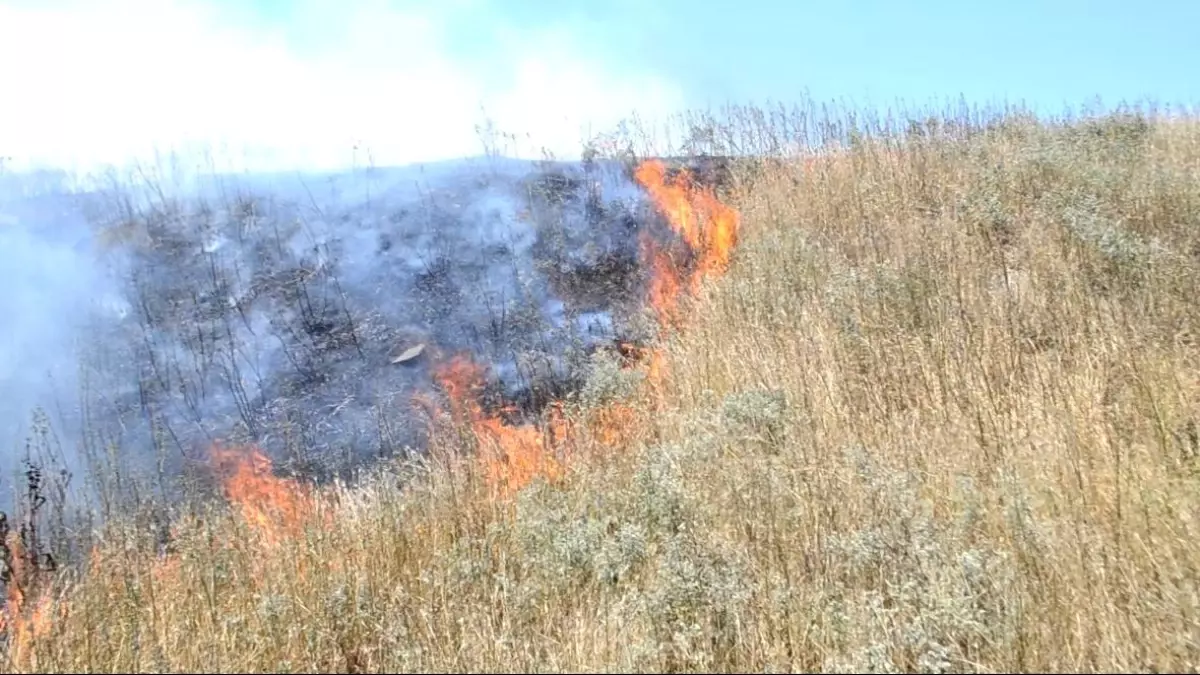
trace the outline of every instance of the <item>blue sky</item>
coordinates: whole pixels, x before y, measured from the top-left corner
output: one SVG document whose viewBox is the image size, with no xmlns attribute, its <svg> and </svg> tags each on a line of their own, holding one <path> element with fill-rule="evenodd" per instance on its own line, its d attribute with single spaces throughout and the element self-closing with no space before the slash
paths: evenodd
<svg viewBox="0 0 1200 675">
<path fill-rule="evenodd" d="M 1006 97 L 1058 109 L 1064 102 L 1076 104 L 1097 95 L 1114 100 L 1147 96 L 1194 101 L 1200 98 L 1200 37 L 1200 3 L 1188 0 L 1137 2 L 1108 0 L 1008 0 L 1004 2 L 869 0 L 822 2 L 751 0 L 711 3 L 658 0 L 655 16 L 660 27 L 640 34 L 636 48 L 641 59 L 656 61 L 667 74 L 683 83 L 690 99 L 787 98 L 807 86 L 817 98 L 869 95 L 882 103 L 900 97 L 917 101 L 962 95 L 975 102 Z"/>
<path fill-rule="evenodd" d="M 561 157 L 573 154 L 583 136 L 607 129 L 636 109 L 646 120 L 662 119 L 681 109 L 732 102 L 791 101 L 803 95 L 886 105 L 900 98 L 919 105 L 964 97 L 970 102 L 1022 101 L 1053 113 L 1100 97 L 1106 103 L 1145 98 L 1194 105 L 1200 98 L 1200 39 L 1191 38 L 1200 22 L 1200 2 L 1134 2 L 1061 0 L 991 2 L 844 0 L 840 2 L 675 0 L 402 0 L 0 0 L 0 87 L 16 105 L 0 108 L 0 153 L 20 162 L 88 167 L 173 148 L 255 168 L 333 167 L 355 162 L 400 163 L 480 153 L 482 146 L 474 126 L 486 118 L 520 138 L 507 151 L 524 155 L 546 146 Z"/>
</svg>

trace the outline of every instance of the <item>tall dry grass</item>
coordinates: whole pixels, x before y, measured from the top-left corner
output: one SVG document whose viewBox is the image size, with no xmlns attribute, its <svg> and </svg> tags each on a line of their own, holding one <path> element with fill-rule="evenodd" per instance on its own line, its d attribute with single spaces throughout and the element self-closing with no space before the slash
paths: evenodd
<svg viewBox="0 0 1200 675">
<path fill-rule="evenodd" d="M 536 482 L 509 501 L 493 498 L 476 465 L 461 458 L 470 435 L 442 420 L 430 460 L 385 466 L 356 486 L 331 488 L 316 498 L 303 536 L 277 537 L 216 502 L 176 515 L 168 546 L 157 546 L 149 522 L 134 517 L 109 523 L 89 564 L 57 574 L 38 623 L 8 645 L 4 669 L 55 671 L 859 671 L 1194 671 L 1200 668 L 1200 307 L 1200 127 L 1193 120 L 1123 116 L 1051 126 L 1013 116 L 919 123 L 890 136 L 821 132 L 842 141 L 837 152 L 782 153 L 780 161 L 744 163 L 728 200 L 742 212 L 742 239 L 728 274 L 705 287 L 682 329 L 661 339 L 662 376 L 652 383 L 603 361 L 573 412 L 579 431 L 567 476 L 554 484 Z M 780 151 L 809 124 L 773 111 L 740 110 L 714 129 Z M 617 448 L 579 421 L 608 415 L 625 404 Z"/>
</svg>

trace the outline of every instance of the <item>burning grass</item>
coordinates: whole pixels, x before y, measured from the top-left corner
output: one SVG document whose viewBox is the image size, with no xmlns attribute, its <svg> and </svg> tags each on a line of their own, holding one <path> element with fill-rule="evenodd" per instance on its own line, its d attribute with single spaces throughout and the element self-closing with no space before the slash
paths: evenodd
<svg viewBox="0 0 1200 675">
<path fill-rule="evenodd" d="M 686 170 L 669 179 L 663 162 L 649 159 L 638 166 L 634 176 L 649 193 L 652 201 L 685 244 L 688 256 L 682 264 L 667 256 L 649 235 L 643 236 L 642 249 L 649 278 L 646 301 L 664 327 L 680 325 L 679 300 L 684 293 L 698 294 L 703 278 L 724 273 L 737 240 L 738 212 L 718 199 L 710 188 L 698 184 Z M 435 368 L 434 378 L 445 390 L 456 420 L 470 427 L 479 444 L 474 456 L 482 463 L 495 497 L 508 497 L 539 477 L 555 482 L 563 476 L 566 449 L 573 431 L 557 405 L 549 408 L 550 435 L 531 425 L 507 425 L 497 413 L 486 413 L 478 398 L 487 376 L 483 369 L 461 355 Z M 591 421 L 593 437 L 606 447 L 623 446 L 636 419 L 632 408 L 617 402 L 597 409 Z M 652 393 L 661 379 L 663 356 L 655 349 L 627 348 L 629 354 L 645 360 Z"/>
<path fill-rule="evenodd" d="M 447 392 L 455 419 L 459 423 L 467 426 L 475 436 L 478 446 L 473 456 L 485 469 L 486 477 L 495 497 L 507 497 L 539 477 L 555 481 L 563 475 L 563 459 L 556 454 L 555 439 L 533 425 L 508 425 L 498 415 L 486 413 L 478 399 L 478 393 L 482 388 L 485 372 L 466 357 L 460 356 L 438 366 L 435 371 L 435 379 Z"/>
<path fill-rule="evenodd" d="M 680 320 L 678 305 L 685 293 L 697 295 L 704 278 L 724 273 L 737 242 L 739 217 L 735 209 L 720 201 L 711 190 L 696 183 L 689 172 L 683 171 L 670 178 L 665 163 L 652 159 L 640 164 L 635 172 L 635 178 L 648 192 L 651 199 L 666 219 L 668 224 L 686 246 L 690 270 L 686 270 L 661 244 L 648 235 L 643 234 L 641 245 L 644 266 L 651 270 L 646 301 L 664 326 L 677 326 Z"/>
<path fill-rule="evenodd" d="M 301 534 L 305 525 L 314 521 L 315 508 L 310 490 L 297 481 L 279 478 L 273 474 L 271 460 L 256 447 L 229 447 L 219 444 L 210 449 L 210 460 L 213 470 L 221 484 L 222 490 L 229 502 L 237 507 L 246 523 L 264 537 L 273 541 L 285 536 L 296 537 Z"/>
<path fill-rule="evenodd" d="M 1200 661 L 1200 473 L 1197 287 L 1200 138 L 1195 122 L 1117 117 L 1054 127 L 1011 115 L 993 120 L 942 120 L 843 144 L 838 151 L 734 168 L 734 192 L 721 201 L 651 164 L 638 171 L 681 240 L 642 243 L 655 272 L 647 297 L 666 329 L 659 341 L 598 364 L 585 392 L 536 423 L 484 403 L 486 372 L 465 357 L 438 362 L 448 424 L 434 424 L 434 453 L 422 460 L 386 462 L 359 483 L 312 489 L 275 476 L 253 452 L 217 448 L 212 466 L 232 504 L 199 506 L 175 515 L 165 552 L 137 518 L 111 520 L 86 572 L 63 570 L 40 582 L 47 604 L 25 600 L 8 618 L 7 670 L 390 671 L 1064 671 L 1195 670 Z M 767 138 L 761 115 L 732 111 L 728 133 Z"/>
</svg>

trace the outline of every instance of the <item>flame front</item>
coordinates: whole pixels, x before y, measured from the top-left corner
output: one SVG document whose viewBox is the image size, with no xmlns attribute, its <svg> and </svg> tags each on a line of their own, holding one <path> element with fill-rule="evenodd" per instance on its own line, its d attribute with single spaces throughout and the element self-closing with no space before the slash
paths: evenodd
<svg viewBox="0 0 1200 675">
<path fill-rule="evenodd" d="M 221 480 L 223 489 L 228 499 L 239 508 L 242 515 L 249 524 L 269 539 L 277 540 L 281 534 L 298 535 L 304 524 L 312 515 L 314 506 L 311 494 L 297 481 L 273 476 L 271 460 L 255 446 L 227 447 L 216 443 L 209 452 L 213 467 Z"/>
<path fill-rule="evenodd" d="M 552 445 L 540 429 L 531 425 L 509 426 L 498 416 L 485 413 L 478 397 L 485 381 L 485 370 L 466 357 L 458 356 L 436 368 L 434 376 L 447 393 L 453 414 L 458 421 L 468 423 L 479 441 L 479 458 L 483 463 L 487 480 L 498 496 L 506 496 L 520 489 L 539 476 L 554 480 L 562 475 L 562 465 L 554 456 Z M 557 438 L 565 433 L 561 418 L 556 416 L 551 425 Z"/>
<path fill-rule="evenodd" d="M 678 311 L 679 300 L 684 292 L 695 295 L 700 291 L 704 278 L 722 275 L 727 269 L 734 249 L 738 242 L 740 218 L 736 210 L 718 199 L 712 190 L 697 184 L 690 172 L 683 170 L 670 179 L 666 165 L 658 160 L 649 160 L 642 163 L 635 172 L 635 178 L 647 191 L 651 199 L 690 251 L 692 260 L 690 271 L 685 272 L 660 245 L 648 236 L 643 236 L 641 249 L 644 262 L 650 271 L 646 302 L 655 311 L 661 325 L 678 327 L 682 321 Z M 667 368 L 666 354 L 658 349 L 652 349 L 646 354 L 647 384 L 656 400 L 661 394 Z"/>
<path fill-rule="evenodd" d="M 55 603 L 40 582 L 39 569 L 31 566 L 20 536 L 15 532 L 8 532 L 5 544 L 10 556 L 9 576 L 6 584 L 5 611 L 0 616 L 0 632 L 8 635 L 8 655 L 11 663 L 23 664 L 32 657 L 31 647 L 34 641 L 44 637 L 50 632 L 54 615 L 50 610 L 57 605 L 59 617 L 66 616 L 67 605 L 61 602 Z M 25 587 L 32 587 L 36 599 L 29 610 Z"/>
<path fill-rule="evenodd" d="M 688 171 L 668 179 L 666 165 L 654 159 L 640 164 L 634 175 L 691 253 L 686 274 L 667 249 L 644 232 L 639 242 L 644 265 L 651 271 L 646 300 L 663 325 L 679 325 L 678 303 L 683 293 L 697 294 L 704 278 L 724 273 L 738 239 L 739 217 L 737 211 L 718 200 L 712 191 L 697 185 Z M 479 441 L 478 458 L 495 495 L 507 495 L 521 489 L 536 477 L 559 478 L 565 469 L 555 450 L 564 448 L 574 431 L 563 415 L 561 405 L 550 408 L 549 435 L 533 425 L 510 426 L 498 415 L 485 412 L 479 397 L 486 377 L 484 369 L 462 355 L 435 367 L 434 377 L 449 398 L 452 415 L 461 423 L 468 424 Z M 606 447 L 618 447 L 631 441 L 638 416 L 635 409 L 623 404 L 615 404 L 595 412 L 590 421 L 592 436 Z M 648 384 L 653 394 L 659 395 L 667 367 L 664 352 L 628 348 L 646 364 Z M 433 408 L 430 401 L 421 396 L 418 402 Z"/>
<path fill-rule="evenodd" d="M 698 293 L 703 278 L 722 274 L 727 268 L 738 239 L 740 219 L 736 210 L 720 201 L 711 189 L 698 185 L 688 171 L 682 171 L 674 178 L 669 178 L 666 165 L 658 160 L 649 160 L 639 165 L 634 177 L 647 191 L 651 199 L 692 253 L 693 262 L 691 272 L 684 276 L 668 255 L 650 238 L 642 238 L 642 255 L 651 272 L 647 301 L 665 324 L 677 322 L 676 307 L 680 293 L 685 289 L 692 294 Z"/>
</svg>

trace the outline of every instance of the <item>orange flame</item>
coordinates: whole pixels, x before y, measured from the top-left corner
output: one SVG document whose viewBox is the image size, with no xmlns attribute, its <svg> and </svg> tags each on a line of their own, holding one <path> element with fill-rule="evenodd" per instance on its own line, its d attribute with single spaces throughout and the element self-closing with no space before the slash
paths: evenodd
<svg viewBox="0 0 1200 675">
<path fill-rule="evenodd" d="M 642 239 L 642 254 L 651 274 L 647 294 L 647 302 L 655 311 L 662 326 L 679 326 L 678 302 L 684 291 L 696 296 L 705 277 L 719 276 L 726 271 L 739 236 L 740 216 L 736 210 L 720 201 L 711 189 L 698 185 L 689 171 L 680 171 L 675 178 L 669 178 L 666 165 L 658 160 L 649 160 L 638 166 L 634 177 L 648 192 L 651 199 L 691 252 L 692 263 L 690 272 L 685 273 L 655 241 L 647 236 Z M 647 356 L 647 384 L 656 398 L 661 395 L 667 367 L 666 355 L 659 350 L 651 350 Z"/>
<path fill-rule="evenodd" d="M 691 253 L 690 271 L 685 275 L 667 250 L 644 233 L 640 240 L 641 254 L 651 273 L 646 298 L 663 325 L 678 324 L 677 304 L 683 293 L 697 294 L 705 277 L 724 273 L 738 240 L 739 213 L 716 198 L 712 191 L 697 185 L 688 171 L 670 180 L 664 163 L 653 160 L 642 163 L 634 174 Z M 560 450 L 572 439 L 574 429 L 564 416 L 561 405 L 552 406 L 547 435 L 535 426 L 507 426 L 499 416 L 485 412 L 479 398 L 485 375 L 484 369 L 461 355 L 435 368 L 434 376 L 448 395 L 453 416 L 469 425 L 480 442 L 479 456 L 494 494 L 510 495 L 541 475 L 553 480 L 563 475 L 563 463 L 556 457 L 555 448 Z M 621 403 L 594 412 L 588 423 L 592 436 L 607 448 L 629 443 L 638 417 L 635 409 Z M 648 386 L 656 395 L 660 394 L 667 367 L 664 352 L 620 345 L 636 359 L 646 361 Z M 415 402 L 431 409 L 437 409 L 426 397 L 416 397 Z"/>
<path fill-rule="evenodd" d="M 738 239 L 740 219 L 737 211 L 719 200 L 711 189 L 698 185 L 689 171 L 683 170 L 673 179 L 669 178 L 665 164 L 658 160 L 648 160 L 639 165 L 634 177 L 648 192 L 651 199 L 692 253 L 693 263 L 691 273 L 684 276 L 665 253 L 649 238 L 642 238 L 642 252 L 651 270 L 651 277 L 647 300 L 664 323 L 675 323 L 677 319 L 675 308 L 681 291 L 685 288 L 694 295 L 698 292 L 704 277 L 722 274 L 726 270 Z"/>
<path fill-rule="evenodd" d="M 480 442 L 479 458 L 483 462 L 488 483 L 498 496 L 507 496 L 519 490 L 540 475 L 552 480 L 561 477 L 563 468 L 553 451 L 553 446 L 538 428 L 532 425 L 508 426 L 499 416 L 486 414 L 478 398 L 484 382 L 485 370 L 464 356 L 459 356 L 436 367 L 434 375 L 448 395 L 453 415 L 459 420 L 469 424 Z M 552 418 L 551 427 L 556 437 L 564 433 L 561 416 Z"/>
<path fill-rule="evenodd" d="M 270 459 L 255 446 L 229 447 L 217 444 L 210 449 L 210 460 L 222 482 L 222 486 L 228 499 L 239 508 L 244 520 L 270 540 L 277 540 L 281 534 L 298 536 L 306 522 L 310 520 L 314 510 L 312 496 L 306 488 L 296 481 L 274 476 Z"/>
<path fill-rule="evenodd" d="M 31 647 L 35 641 L 45 637 L 49 633 L 54 615 L 50 609 L 54 606 L 49 596 L 41 595 L 27 616 L 22 612 L 19 604 L 10 608 L 11 619 L 0 623 L 0 629 L 9 632 L 9 656 L 12 663 L 22 664 L 29 660 Z M 59 603 L 57 613 L 61 616 L 66 616 L 66 605 Z"/>
<path fill-rule="evenodd" d="M 678 323 L 677 304 L 681 293 L 682 283 L 679 270 L 670 256 L 650 236 L 643 233 L 640 243 L 642 255 L 650 270 L 650 276 L 646 299 L 647 303 L 656 313 L 662 326 Z"/>
<path fill-rule="evenodd" d="M 40 570 L 29 568 L 25 550 L 20 537 L 16 532 L 9 532 L 5 543 L 10 554 L 11 567 L 6 587 L 5 612 L 0 615 L 0 631 L 8 636 L 8 655 L 12 664 L 25 664 L 33 642 L 45 636 L 51 628 L 53 616 L 51 609 L 55 604 L 46 592 L 38 593 L 31 610 L 26 614 L 27 599 L 25 589 L 27 585 L 36 583 L 35 574 Z M 67 608 L 66 604 L 59 602 L 57 606 L 59 616 L 65 616 Z"/>
<path fill-rule="evenodd" d="M 613 403 L 599 410 L 591 424 L 591 430 L 595 438 L 603 445 L 607 447 L 619 447 L 626 444 L 632 433 L 636 419 L 636 412 L 634 408 L 625 404 Z"/>
</svg>

